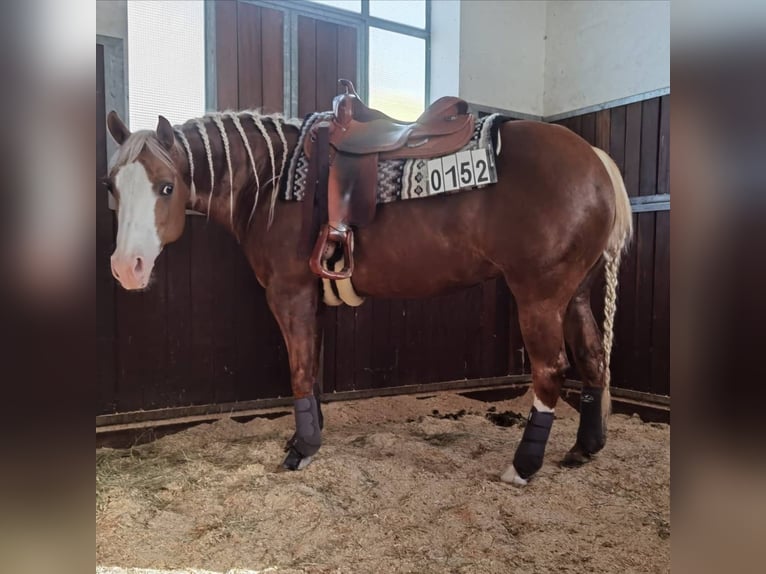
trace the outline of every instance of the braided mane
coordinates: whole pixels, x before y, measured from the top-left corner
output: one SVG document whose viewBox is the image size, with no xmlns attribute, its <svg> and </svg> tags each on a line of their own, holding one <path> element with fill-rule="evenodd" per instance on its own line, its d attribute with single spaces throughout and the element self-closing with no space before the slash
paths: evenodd
<svg viewBox="0 0 766 574">
<path fill-rule="evenodd" d="M 247 223 L 251 223 L 256 210 L 261 184 L 251 144 L 242 125 L 242 120 L 250 120 L 263 138 L 268 150 L 271 167 L 272 177 L 266 183 L 273 183 L 272 195 L 270 202 L 268 225 L 272 225 L 281 180 L 284 174 L 287 161 L 287 140 L 284 133 L 284 125 L 300 128 L 301 120 L 296 118 L 286 118 L 281 114 L 262 114 L 254 110 L 244 110 L 239 112 L 228 110 L 223 112 L 212 112 L 190 121 L 196 128 L 202 140 L 211 176 L 211 186 L 208 201 L 208 219 L 215 184 L 214 171 L 214 161 L 209 137 L 204 123 L 209 119 L 217 129 L 221 137 L 229 178 L 230 214 L 232 226 L 234 214 L 233 181 L 234 176 L 231 155 L 231 143 L 224 125 L 225 118 L 231 120 L 243 143 L 255 180 L 255 191 L 253 205 Z M 191 189 L 192 199 L 196 198 L 196 189 L 194 179 L 194 161 L 188 140 L 181 126 L 175 126 L 174 131 L 178 135 L 190 166 Z M 284 150 L 278 170 L 273 142 L 263 121 L 268 120 L 275 130 Z"/>
</svg>

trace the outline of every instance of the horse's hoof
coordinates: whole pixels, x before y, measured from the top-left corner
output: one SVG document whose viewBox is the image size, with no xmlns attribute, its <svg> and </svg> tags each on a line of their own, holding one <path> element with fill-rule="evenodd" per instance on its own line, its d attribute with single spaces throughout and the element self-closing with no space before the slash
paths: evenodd
<svg viewBox="0 0 766 574">
<path fill-rule="evenodd" d="M 514 466 L 510 465 L 506 470 L 500 477 L 501 481 L 520 487 L 528 485 L 528 480 L 521 477 L 517 472 Z"/>
<path fill-rule="evenodd" d="M 591 460 L 591 456 L 581 450 L 579 447 L 575 446 L 566 454 L 561 464 L 566 467 L 571 468 L 579 467 L 587 463 Z"/>
<path fill-rule="evenodd" d="M 295 448 L 291 447 L 282 464 L 283 469 L 294 471 L 297 470 L 301 470 L 308 466 L 314 457 L 305 457 L 296 450 Z"/>
</svg>

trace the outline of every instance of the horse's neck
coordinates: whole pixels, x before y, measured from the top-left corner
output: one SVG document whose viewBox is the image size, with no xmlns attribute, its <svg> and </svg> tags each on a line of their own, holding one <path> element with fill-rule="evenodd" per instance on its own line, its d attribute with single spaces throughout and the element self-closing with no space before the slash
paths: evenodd
<svg viewBox="0 0 766 574">
<path fill-rule="evenodd" d="M 192 160 L 188 160 L 188 149 L 184 154 L 186 161 L 182 168 L 182 176 L 191 184 L 193 179 L 194 186 L 188 207 L 207 216 L 228 229 L 238 238 L 273 213 L 274 205 L 281 177 L 286 177 L 289 160 L 295 147 L 295 130 L 285 123 L 248 112 L 234 114 L 216 114 L 186 124 L 181 131 L 189 144 Z M 214 175 L 211 189 L 210 171 Z"/>
</svg>

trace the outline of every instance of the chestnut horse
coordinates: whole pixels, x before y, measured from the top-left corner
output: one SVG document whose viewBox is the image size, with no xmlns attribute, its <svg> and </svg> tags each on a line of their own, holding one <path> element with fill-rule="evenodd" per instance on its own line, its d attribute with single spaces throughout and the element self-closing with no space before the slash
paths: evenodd
<svg viewBox="0 0 766 574">
<path fill-rule="evenodd" d="M 540 468 L 568 363 L 564 343 L 569 345 L 583 381 L 580 422 L 576 442 L 563 462 L 581 465 L 604 446 L 609 406 L 609 366 L 619 261 L 633 231 L 630 205 L 619 170 L 609 156 L 564 127 L 532 121 L 512 121 L 499 125 L 502 149 L 497 158 L 497 183 L 482 189 L 381 205 L 372 224 L 356 231 L 354 287 L 361 296 L 422 299 L 503 275 L 517 303 L 521 332 L 532 366 L 534 404 L 511 465 L 500 478 L 521 486 Z M 321 284 L 299 252 L 302 206 L 296 202 L 277 202 L 279 181 L 296 146 L 301 121 L 249 112 L 212 113 L 174 128 L 162 115 L 155 130 L 131 132 L 113 111 L 108 116 L 109 133 L 120 146 L 111 161 L 107 181 L 117 201 L 118 232 L 111 262 L 113 274 L 125 289 L 146 289 L 157 255 L 183 233 L 186 208 L 203 213 L 232 232 L 243 249 L 281 329 L 289 352 L 296 430 L 286 447 L 285 469 L 303 469 L 320 448 L 322 422 L 317 383 L 320 341 Z M 603 340 L 590 308 L 589 285 L 604 265 L 607 281 Z"/>
</svg>

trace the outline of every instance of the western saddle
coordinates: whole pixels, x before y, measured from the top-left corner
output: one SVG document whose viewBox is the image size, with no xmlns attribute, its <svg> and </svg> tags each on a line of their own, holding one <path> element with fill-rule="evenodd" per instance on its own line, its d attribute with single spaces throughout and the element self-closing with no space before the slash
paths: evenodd
<svg viewBox="0 0 766 574">
<path fill-rule="evenodd" d="M 359 97 L 351 81 L 340 79 L 346 91 L 333 99 L 332 120 L 317 122 L 305 139 L 304 151 L 310 162 L 310 171 L 316 178 L 317 189 L 327 189 L 327 220 L 322 225 L 309 262 L 311 270 L 320 277 L 334 280 L 349 279 L 354 271 L 352 226 L 364 226 L 373 220 L 376 208 L 378 160 L 433 158 L 456 152 L 470 142 L 474 129 L 474 120 L 465 101 L 455 97 L 443 97 L 436 101 L 413 123 L 401 122 L 366 106 Z M 329 269 L 326 262 L 334 254 L 336 247 L 342 247 L 344 260 L 343 269 L 336 271 Z M 323 193 L 319 191 L 317 201 L 323 201 Z M 328 141 L 330 145 L 318 145 L 319 141 Z"/>
</svg>

